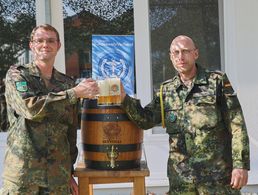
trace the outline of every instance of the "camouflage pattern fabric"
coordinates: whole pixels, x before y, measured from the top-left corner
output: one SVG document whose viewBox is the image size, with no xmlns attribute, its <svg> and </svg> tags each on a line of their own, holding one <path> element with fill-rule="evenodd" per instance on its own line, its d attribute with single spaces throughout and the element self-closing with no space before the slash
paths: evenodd
<svg viewBox="0 0 258 195">
<path fill-rule="evenodd" d="M 49 188 L 41 187 L 37 186 L 39 185 L 33 184 L 32 184 L 28 186 L 22 186 L 11 182 L 5 181 L 4 184 L 5 188 L 3 188 L 0 190 L 0 194 L 3 195 L 70 195 L 70 189 L 67 185 L 59 186 L 51 190 L 47 189 Z"/>
<path fill-rule="evenodd" d="M 4 170 L 3 175 L 4 183 L 3 190 L 7 191 L 10 190 L 9 185 L 4 185 L 9 182 L 16 185 L 18 189 L 19 194 L 25 194 L 22 190 L 26 189 L 30 186 L 35 185 L 47 188 L 51 191 L 61 186 L 70 186 L 70 180 L 72 168 L 76 160 L 77 154 L 76 140 L 77 134 L 77 100 L 73 91 L 74 81 L 69 77 L 61 73 L 54 69 L 47 86 L 41 77 L 38 69 L 34 63 L 22 66 L 12 67 L 8 70 L 6 77 L 6 93 L 7 109 L 10 126 L 8 130 L 7 149 L 4 164 Z"/>
<path fill-rule="evenodd" d="M 174 183 L 170 181 L 171 186 L 170 187 L 170 191 L 166 194 L 171 195 L 241 195 L 240 191 L 235 189 L 232 189 L 230 185 L 218 184 L 210 183 L 200 184 L 196 184 L 184 182 L 181 182 L 180 185 Z"/>
<path fill-rule="evenodd" d="M 247 131 L 241 107 L 236 94 L 233 89 L 225 73 L 214 71 L 209 71 L 197 66 L 197 74 L 189 88 L 182 83 L 178 75 L 173 78 L 163 83 L 163 91 L 162 91 L 166 130 L 169 135 L 169 144 L 168 175 L 170 182 L 170 191 L 177 186 L 183 189 L 184 184 L 199 184 L 228 185 L 230 182 L 232 169 L 237 168 L 250 169 L 249 142 Z M 126 96 L 122 104 L 130 119 L 136 123 L 140 128 L 147 129 L 161 123 L 161 111 L 159 91 L 154 97 L 151 103 L 142 109 L 139 100 Z"/>
<path fill-rule="evenodd" d="M 4 132 L 8 130 L 7 129 L 9 125 L 7 116 L 6 101 L 4 93 L 5 93 L 5 85 L 3 80 L 1 78 L 0 81 L 0 132 Z"/>
</svg>

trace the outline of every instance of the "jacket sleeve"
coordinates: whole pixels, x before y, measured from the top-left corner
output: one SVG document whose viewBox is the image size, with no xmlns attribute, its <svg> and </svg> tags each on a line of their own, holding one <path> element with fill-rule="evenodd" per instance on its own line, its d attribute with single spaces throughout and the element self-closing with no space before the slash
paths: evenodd
<svg viewBox="0 0 258 195">
<path fill-rule="evenodd" d="M 0 132 L 4 132 L 7 131 L 9 124 L 7 114 L 6 103 L 6 99 L 4 94 L 5 90 L 4 80 L 3 82 L 2 80 L 2 83 L 0 85 Z"/>
<path fill-rule="evenodd" d="M 77 142 L 77 134 L 78 116 L 78 109 L 77 102 L 73 107 L 72 115 L 73 117 L 73 121 L 70 125 L 69 128 L 68 135 L 67 135 L 70 146 L 71 166 L 72 165 L 71 169 L 71 173 L 72 175 L 74 171 L 74 167 L 73 166 L 76 162 L 77 157 L 78 153 L 78 149 L 76 144 Z"/>
<path fill-rule="evenodd" d="M 228 130 L 232 137 L 232 152 L 233 168 L 241 168 L 249 170 L 250 168 L 250 159 L 249 144 L 249 140 L 246 126 L 241 106 L 237 96 L 232 87 L 228 78 L 226 74 L 225 73 L 222 77 L 221 87 L 222 89 L 222 113 Z"/>
<path fill-rule="evenodd" d="M 122 103 L 122 107 L 126 112 L 129 118 L 140 128 L 144 129 L 148 129 L 153 127 L 156 125 L 161 123 L 161 117 L 160 104 L 159 97 L 155 95 L 152 101 L 147 105 L 143 108 L 139 100 L 131 97 L 127 95 Z"/>
<path fill-rule="evenodd" d="M 78 101 L 73 90 L 71 89 L 66 90 L 55 93 L 51 92 L 45 95 L 38 89 L 33 89 L 32 85 L 21 71 L 16 68 L 10 68 L 7 73 L 6 78 L 6 92 L 5 90 L 6 102 L 14 109 L 17 114 L 22 116 L 30 120 L 38 121 L 42 121 L 48 114 L 48 108 L 51 108 L 51 104 L 54 102 L 58 102 L 63 105 L 74 104 Z"/>
</svg>

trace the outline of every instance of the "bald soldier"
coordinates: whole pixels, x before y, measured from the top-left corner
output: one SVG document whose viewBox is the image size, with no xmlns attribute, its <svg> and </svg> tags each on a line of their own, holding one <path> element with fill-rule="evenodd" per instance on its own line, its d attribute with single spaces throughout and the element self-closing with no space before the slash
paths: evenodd
<svg viewBox="0 0 258 195">
<path fill-rule="evenodd" d="M 174 67 L 178 74 L 171 79 L 162 83 L 160 90 L 149 104 L 143 108 L 138 100 L 128 96 L 122 90 L 122 107 L 127 113 L 130 119 L 136 123 L 140 128 L 147 129 L 161 123 L 164 125 L 169 136 L 169 157 L 167 166 L 169 182 L 169 195 L 183 194 L 192 195 L 196 195 L 200 194 L 205 195 L 217 194 L 222 195 L 240 195 L 240 189 L 247 184 L 248 176 L 248 170 L 250 169 L 249 148 L 249 141 L 245 122 L 240 104 L 236 94 L 234 91 L 226 74 L 220 71 L 211 71 L 203 68 L 195 63 L 199 56 L 199 52 L 192 39 L 184 35 L 180 35 L 173 40 L 170 47 L 170 58 Z"/>
</svg>

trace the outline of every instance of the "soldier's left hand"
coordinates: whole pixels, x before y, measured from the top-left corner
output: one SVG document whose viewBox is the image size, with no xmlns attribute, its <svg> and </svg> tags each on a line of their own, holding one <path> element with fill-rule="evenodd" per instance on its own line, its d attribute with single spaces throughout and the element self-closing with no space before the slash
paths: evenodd
<svg viewBox="0 0 258 195">
<path fill-rule="evenodd" d="M 239 189 L 247 184 L 248 178 L 248 171 L 245 169 L 233 169 L 231 178 L 231 182 L 230 185 L 235 189 Z"/>
</svg>

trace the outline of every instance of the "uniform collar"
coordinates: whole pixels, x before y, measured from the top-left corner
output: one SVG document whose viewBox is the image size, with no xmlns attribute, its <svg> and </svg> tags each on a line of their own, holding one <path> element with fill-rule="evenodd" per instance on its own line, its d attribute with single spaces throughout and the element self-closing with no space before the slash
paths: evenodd
<svg viewBox="0 0 258 195">
<path fill-rule="evenodd" d="M 196 84 L 198 85 L 203 84 L 207 84 L 208 81 L 207 80 L 206 72 L 207 72 L 204 68 L 196 64 L 197 69 L 196 76 L 193 81 L 195 85 Z M 180 78 L 179 74 L 177 74 L 174 78 L 175 87 L 177 88 L 181 86 L 182 84 L 183 86 L 183 84 Z"/>
<path fill-rule="evenodd" d="M 26 66 L 29 70 L 29 74 L 33 76 L 40 77 L 40 72 L 38 68 L 34 62 L 31 63 L 26 65 Z"/>
<path fill-rule="evenodd" d="M 208 83 L 207 74 L 207 70 L 200 66 L 196 64 L 197 68 L 197 74 L 194 80 L 194 84 L 198 84 L 198 85 L 202 84 L 206 84 Z"/>
<path fill-rule="evenodd" d="M 29 74 L 36 77 L 40 77 L 40 71 L 36 64 L 33 62 L 31 63 L 26 65 L 27 67 L 28 69 L 29 67 Z M 54 68 L 53 69 L 52 78 L 56 78 L 54 79 L 62 82 L 65 82 L 65 80 L 62 73 L 61 73 Z"/>
</svg>

